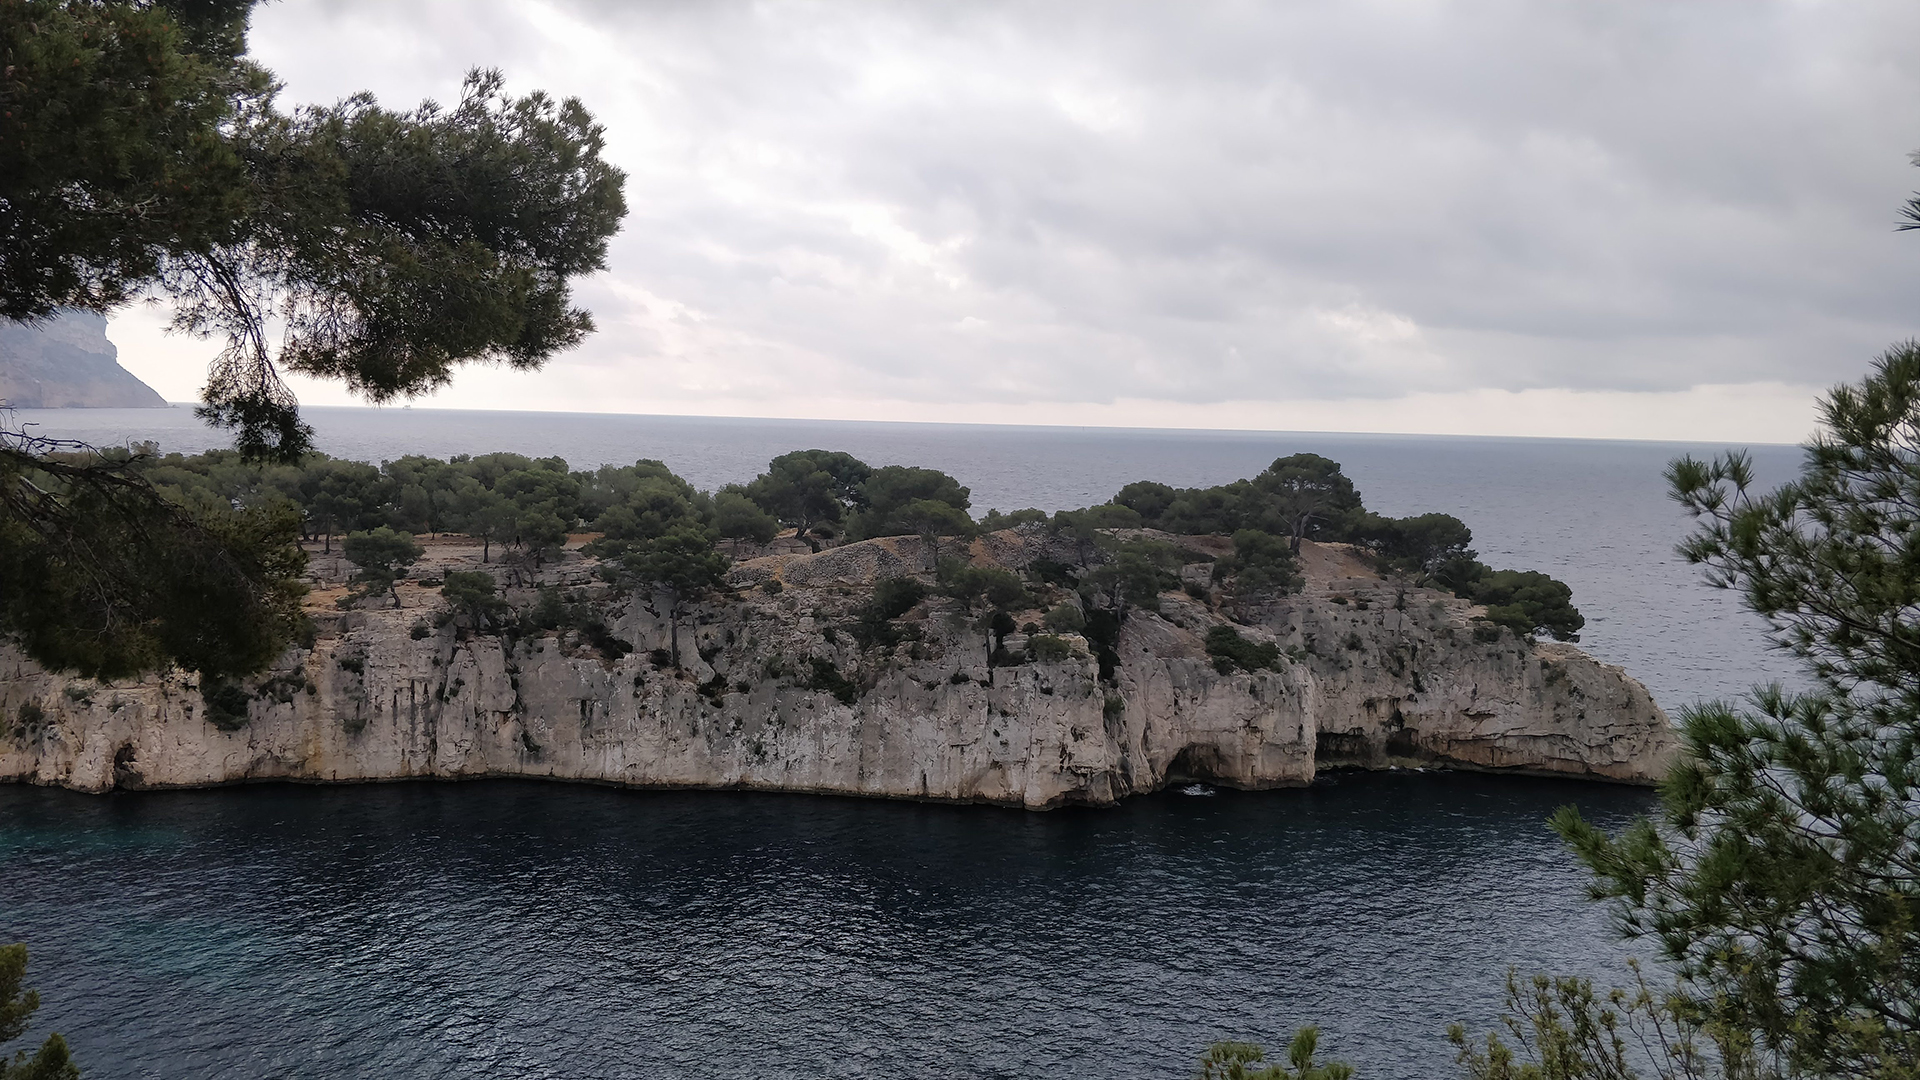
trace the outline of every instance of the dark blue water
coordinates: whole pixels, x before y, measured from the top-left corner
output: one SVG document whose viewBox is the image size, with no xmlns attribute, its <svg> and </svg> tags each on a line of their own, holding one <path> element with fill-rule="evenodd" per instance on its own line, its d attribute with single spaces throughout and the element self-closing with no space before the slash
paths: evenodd
<svg viewBox="0 0 1920 1080">
<path fill-rule="evenodd" d="M 1342 776 L 1305 791 L 1146 796 L 1112 810 L 1045 813 L 767 794 L 646 793 L 512 781 L 307 789 L 293 786 L 89 797 L 63 791 L 0 787 L 0 939 L 31 942 L 42 1030 L 67 1033 L 89 1077 L 521 1077 L 1184 1077 L 1210 1040 L 1247 1037 L 1277 1044 L 1305 1021 L 1368 1079 L 1450 1075 L 1446 1023 L 1491 1024 L 1506 968 L 1612 972 L 1619 953 L 1601 911 L 1580 899 L 1581 875 L 1544 832 L 1543 817 L 1569 799 L 1614 825 L 1650 799 L 1633 789 L 1512 778 L 1408 773 Z"/>
<path fill-rule="evenodd" d="M 72 1036 L 91 1077 L 1076 1077 L 1183 1077 L 1208 1041 L 1232 1037 L 1278 1042 L 1308 1021 L 1368 1079 L 1451 1075 L 1446 1023 L 1491 1024 L 1507 967 L 1617 975 L 1620 946 L 1582 890 L 1583 875 L 1542 824 L 1555 805 L 1575 800 L 1612 825 L 1650 803 L 1643 791 L 1521 778 L 1396 774 L 1344 777 L 1306 791 L 1141 798 L 1112 811 L 1025 812 L 769 795 L 647 793 L 507 783 L 88 796 L 0 787 L 0 939 L 31 943 L 46 1026 Z M 1707 589 L 1671 553 L 1687 526 L 1659 477 L 1670 457 L 1718 448 L 1672 444 L 1324 434 L 1177 432 L 313 408 L 322 448 L 358 459 L 503 450 L 565 457 L 577 466 L 659 457 L 704 488 L 752 477 L 774 453 L 813 445 L 948 470 L 973 488 L 976 509 L 1085 506 L 1137 478 L 1207 485 L 1254 474 L 1277 455 L 1312 450 L 1342 461 L 1374 509 L 1393 514 L 1445 510 L 1466 520 L 1489 563 L 1547 570 L 1570 583 L 1589 623 L 1582 645 L 1643 679 L 1667 707 L 1739 692 L 1786 669 L 1730 596 Z M 46 433 L 193 451 L 223 442 L 180 411 L 21 413 Z M 1798 459 L 1791 447 L 1754 448 L 1765 481 L 1785 479 Z"/>
</svg>

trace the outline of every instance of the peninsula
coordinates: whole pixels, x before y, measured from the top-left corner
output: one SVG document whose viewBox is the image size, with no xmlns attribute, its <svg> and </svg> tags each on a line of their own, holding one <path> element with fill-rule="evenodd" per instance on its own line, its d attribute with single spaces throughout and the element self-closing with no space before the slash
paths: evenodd
<svg viewBox="0 0 1920 1080">
<path fill-rule="evenodd" d="M 890 500 L 878 469 L 862 483 L 866 507 L 820 523 L 712 540 L 730 494 L 779 506 L 771 485 L 692 495 L 655 462 L 577 477 L 598 528 L 530 545 L 525 531 L 468 524 L 466 535 L 369 529 L 336 542 L 322 518 L 342 506 L 309 496 L 308 633 L 258 678 L 223 685 L 183 672 L 109 684 L 51 674 L 9 647 L 0 656 L 0 779 L 97 791 L 277 780 L 332 782 L 514 776 L 650 787 L 763 789 L 986 803 L 1031 808 L 1110 804 L 1129 795 L 1195 781 L 1245 788 L 1305 785 L 1326 768 L 1449 767 L 1648 783 L 1660 777 L 1674 744 L 1666 716 L 1636 680 L 1568 645 L 1525 632 L 1540 616 L 1439 584 L 1452 571 L 1412 569 L 1389 540 L 1432 526 L 1360 524 L 1358 505 L 1320 509 L 1319 538 L 1176 531 L 1184 505 L 1205 505 L 1224 488 L 1121 501 L 1083 511 L 948 518 L 920 505 L 916 530 L 874 525 Z M 217 476 L 233 462 L 183 468 L 160 458 L 153 475 Z M 659 522 L 684 508 L 709 522 L 705 536 Z M 1239 481 L 1243 498 L 1285 500 L 1277 483 Z M 499 469 L 469 468 L 509 491 L 532 489 Z M 672 535 L 687 541 L 692 565 L 665 557 Z M 390 516 L 411 501 L 400 485 L 383 505 Z"/>
</svg>

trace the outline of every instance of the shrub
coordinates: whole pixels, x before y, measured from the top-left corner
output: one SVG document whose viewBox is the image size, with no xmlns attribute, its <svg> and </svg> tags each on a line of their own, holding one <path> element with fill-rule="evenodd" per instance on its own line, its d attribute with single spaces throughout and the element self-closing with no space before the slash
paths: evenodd
<svg viewBox="0 0 1920 1080">
<path fill-rule="evenodd" d="M 1069 589 L 1074 588 L 1075 580 L 1073 572 L 1067 564 L 1051 559 L 1042 558 L 1033 560 L 1026 568 L 1027 575 L 1037 582 Z"/>
<path fill-rule="evenodd" d="M 1260 530 L 1241 529 L 1233 533 L 1234 553 L 1216 562 L 1213 573 L 1216 581 L 1231 579 L 1237 594 L 1282 594 L 1300 587 L 1304 581 L 1290 539 Z M 1344 599 L 1336 598 L 1335 603 L 1345 603 Z"/>
<path fill-rule="evenodd" d="M 1035 661 L 1047 663 L 1064 661 L 1072 655 L 1072 646 L 1065 638 L 1049 634 L 1040 634 L 1030 638 L 1029 649 Z"/>
<path fill-rule="evenodd" d="M 806 686 L 810 690 L 829 693 L 844 704 L 851 705 L 858 699 L 859 693 L 857 685 L 843 675 L 832 660 L 815 658 L 811 660 L 811 675 Z"/>
<path fill-rule="evenodd" d="M 878 581 L 866 610 L 872 618 L 883 621 L 897 618 L 905 614 L 922 601 L 926 595 L 926 587 L 918 580 L 911 577 L 893 577 Z"/>
<path fill-rule="evenodd" d="M 960 600 L 970 608 L 982 603 L 1001 608 L 1023 607 L 1027 598 L 1025 588 L 1018 576 L 1009 571 L 995 567 L 979 567 L 964 563 L 956 558 L 941 561 L 939 579 L 946 594 Z"/>
<path fill-rule="evenodd" d="M 235 731 L 247 724 L 251 696 L 240 685 L 216 679 L 202 679 L 201 693 L 205 707 L 204 715 L 206 720 L 222 731 Z"/>
<path fill-rule="evenodd" d="M 1070 603 L 1063 603 L 1048 611 L 1044 617 L 1044 622 L 1047 629 L 1057 632 L 1079 633 L 1087 627 L 1087 619 L 1078 606 Z"/>
<path fill-rule="evenodd" d="M 1105 697 L 1103 704 L 1103 718 L 1109 722 L 1117 720 L 1124 716 L 1126 709 L 1125 699 L 1118 694 L 1110 694 Z"/>
<path fill-rule="evenodd" d="M 1220 625 L 1210 629 L 1205 641 L 1206 652 L 1213 660 L 1216 670 L 1223 675 L 1239 670 L 1254 671 L 1262 669 L 1279 670 L 1280 647 L 1271 643 L 1257 643 L 1246 640 L 1232 626 Z"/>
</svg>

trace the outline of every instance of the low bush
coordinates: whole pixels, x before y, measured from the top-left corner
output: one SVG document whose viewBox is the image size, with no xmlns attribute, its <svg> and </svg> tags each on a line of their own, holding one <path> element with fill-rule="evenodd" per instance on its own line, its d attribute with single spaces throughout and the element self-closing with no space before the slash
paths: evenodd
<svg viewBox="0 0 1920 1080">
<path fill-rule="evenodd" d="M 1059 662 L 1070 658 L 1073 651 L 1071 643 L 1064 638 L 1049 634 L 1040 634 L 1032 637 L 1029 641 L 1029 650 L 1034 660 L 1044 663 Z"/>
<path fill-rule="evenodd" d="M 1254 671 L 1264 669 L 1278 670 L 1281 652 L 1276 644 L 1250 642 L 1231 626 L 1221 625 L 1210 629 L 1205 640 L 1205 648 L 1219 674 L 1230 674 L 1237 670 Z"/>
</svg>

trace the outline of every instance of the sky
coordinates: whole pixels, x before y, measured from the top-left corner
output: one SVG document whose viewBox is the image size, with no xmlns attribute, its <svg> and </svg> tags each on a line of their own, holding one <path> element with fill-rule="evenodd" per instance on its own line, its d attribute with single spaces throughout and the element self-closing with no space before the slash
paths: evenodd
<svg viewBox="0 0 1920 1080">
<path fill-rule="evenodd" d="M 603 123 L 632 208 L 604 271 L 576 287 L 599 332 L 536 374 L 470 366 L 421 406 L 822 418 L 1795 442 L 1812 430 L 1816 394 L 1862 375 L 1882 348 L 1920 333 L 1920 234 L 1894 232 L 1898 208 L 1920 181 L 1909 154 L 1920 147 L 1920 3 L 1879 2 L 1287 3 L 779 3 L 478 0 L 281 0 L 256 12 L 252 52 L 284 80 L 284 107 L 370 91 L 389 108 L 454 98 L 467 68 L 501 68 L 511 89 L 579 97 Z M 173 401 L 196 397 L 213 344 L 164 334 L 165 310 L 140 306 L 117 315 L 109 329 L 126 365 Z M 294 380 L 306 403 L 353 403 L 338 386 Z"/>
</svg>

